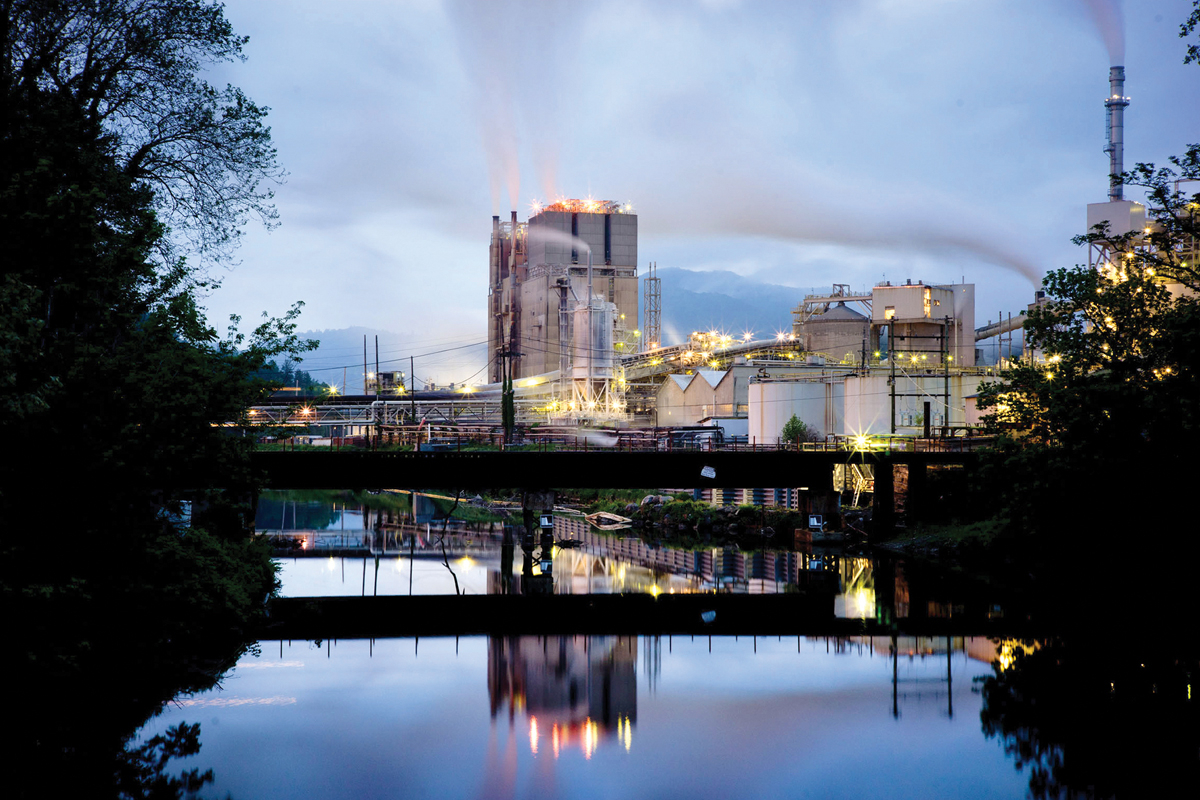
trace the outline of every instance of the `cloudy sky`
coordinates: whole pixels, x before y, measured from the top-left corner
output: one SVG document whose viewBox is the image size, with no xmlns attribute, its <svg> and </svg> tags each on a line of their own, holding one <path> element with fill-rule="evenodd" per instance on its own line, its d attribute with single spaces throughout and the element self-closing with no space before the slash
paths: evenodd
<svg viewBox="0 0 1200 800">
<path fill-rule="evenodd" d="M 294 300 L 306 301 L 302 328 L 317 330 L 364 326 L 398 333 L 388 352 L 408 356 L 481 341 L 486 337 L 487 250 L 491 215 L 516 209 L 525 220 L 531 199 L 590 196 L 633 203 L 639 215 L 639 261 L 693 270 L 731 270 L 754 280 L 800 287 L 847 283 L 863 289 L 880 280 L 971 281 L 978 285 L 978 319 L 1024 308 L 1043 272 L 1086 258 L 1069 240 L 1085 226 L 1085 204 L 1107 199 L 1103 104 L 1111 59 L 1122 59 L 1127 69 L 1126 163 L 1162 160 L 1200 138 L 1200 65 L 1184 65 L 1179 26 L 1193 6 L 1190 0 L 783 0 L 523 0 L 516 2 L 449 0 L 227 0 L 226 13 L 237 31 L 250 37 L 247 62 L 218 70 L 212 80 L 235 83 L 267 107 L 280 160 L 290 175 L 276 193 L 283 224 L 273 232 L 249 230 L 236 267 L 207 303 L 214 322 L 232 313 L 282 312 Z M 418 373 L 459 381 L 482 366 L 483 347 L 430 356 Z M 305 367 L 336 367 L 336 352 Z M 787 321 L 763 320 L 764 333 Z"/>
</svg>

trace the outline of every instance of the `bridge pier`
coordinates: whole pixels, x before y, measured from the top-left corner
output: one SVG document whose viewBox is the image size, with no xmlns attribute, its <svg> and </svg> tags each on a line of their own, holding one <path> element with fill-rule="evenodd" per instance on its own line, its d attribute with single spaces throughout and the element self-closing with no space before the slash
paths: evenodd
<svg viewBox="0 0 1200 800">
<path fill-rule="evenodd" d="M 882 461 L 874 465 L 874 485 L 871 538 L 879 540 L 890 538 L 894 534 L 896 521 L 895 506 L 894 477 L 893 463 L 889 461 Z"/>
<path fill-rule="evenodd" d="M 911 526 L 926 519 L 928 495 L 928 476 L 926 465 L 920 461 L 907 465 L 908 474 L 907 491 L 904 505 L 906 523 Z"/>
</svg>

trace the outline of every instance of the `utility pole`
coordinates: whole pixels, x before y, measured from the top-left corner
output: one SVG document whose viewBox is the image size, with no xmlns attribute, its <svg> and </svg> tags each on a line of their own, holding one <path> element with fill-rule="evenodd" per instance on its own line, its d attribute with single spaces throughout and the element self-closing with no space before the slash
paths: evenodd
<svg viewBox="0 0 1200 800">
<path fill-rule="evenodd" d="M 379 350 L 378 335 L 375 335 L 375 396 L 378 401 L 379 395 L 380 380 L 379 363 Z"/>
<path fill-rule="evenodd" d="M 415 390 L 415 374 L 414 357 L 410 355 L 410 405 L 412 417 L 414 424 L 417 422 L 416 417 Z"/>
<path fill-rule="evenodd" d="M 364 333 L 363 363 L 363 394 L 367 395 L 367 337 Z"/>
<path fill-rule="evenodd" d="M 944 411 L 943 424 L 947 429 L 951 423 L 950 414 L 950 387 L 949 376 L 950 342 L 949 332 L 950 328 L 950 318 L 948 315 L 944 317 L 943 334 L 943 351 L 942 355 L 944 386 Z"/>
<path fill-rule="evenodd" d="M 888 352 L 890 371 L 889 383 L 890 403 L 891 412 L 890 417 L 890 433 L 895 436 L 896 430 L 896 389 L 895 385 L 896 377 L 896 353 L 893 333 L 893 329 L 889 325 L 888 336 Z"/>
</svg>

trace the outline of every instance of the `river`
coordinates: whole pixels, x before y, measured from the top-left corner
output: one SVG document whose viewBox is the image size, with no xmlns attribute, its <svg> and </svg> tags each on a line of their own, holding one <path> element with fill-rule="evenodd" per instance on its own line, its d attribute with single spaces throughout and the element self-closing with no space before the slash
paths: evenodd
<svg viewBox="0 0 1200 800">
<path fill-rule="evenodd" d="M 893 557 L 834 548 L 741 551 L 727 546 L 684 550 L 622 531 L 596 533 L 579 519 L 556 519 L 553 540 L 505 538 L 503 525 L 438 524 L 365 508 L 331 506 L 267 510 L 280 524 L 260 527 L 278 546 L 284 597 L 521 593 L 535 586 L 553 594 L 712 592 L 777 593 L 819 585 L 836 591 L 835 614 L 896 631 L 886 636 L 483 636 L 258 642 L 211 690 L 178 697 L 139 731 L 137 743 L 184 723 L 200 724 L 201 750 L 170 767 L 212 771 L 211 794 L 236 797 L 643 798 L 813 797 L 848 798 L 982 798 L 1143 796 L 1161 784 L 1200 778 L 1200 727 L 1193 695 L 1194 649 L 1069 635 L 1002 639 L 968 635 L 904 636 L 906 623 L 934 621 L 964 628 L 1012 612 L 1008 600 Z"/>
</svg>

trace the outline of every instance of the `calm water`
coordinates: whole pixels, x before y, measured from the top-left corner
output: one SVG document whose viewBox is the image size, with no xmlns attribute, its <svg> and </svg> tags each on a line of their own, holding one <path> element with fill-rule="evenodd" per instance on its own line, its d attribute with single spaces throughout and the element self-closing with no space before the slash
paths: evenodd
<svg viewBox="0 0 1200 800">
<path fill-rule="evenodd" d="M 526 585 L 549 578 L 555 594 L 684 593 L 715 590 L 753 594 L 779 593 L 819 583 L 836 589 L 835 612 L 839 617 L 873 619 L 881 612 L 898 619 L 909 616 L 908 587 L 903 570 L 893 563 L 848 554 L 840 548 L 809 547 L 800 551 L 769 548 L 769 541 L 748 552 L 730 546 L 687 549 L 640 538 L 634 530 L 599 532 L 580 517 L 555 516 L 552 547 L 538 538 L 522 545 L 519 531 L 506 548 L 502 524 L 450 524 L 444 532 L 438 523 L 416 524 L 398 514 L 317 503 L 276 504 L 260 515 L 259 530 L 291 555 L 278 558 L 283 597 L 479 594 L 522 593 Z M 938 598 L 932 598 L 934 608 L 922 608 L 919 615 L 949 616 L 954 608 Z M 263 524 L 286 518 L 323 527 L 263 528 Z"/>
<path fill-rule="evenodd" d="M 214 769 L 213 795 L 247 798 L 495 797 L 625 798 L 792 797 L 896 798 L 1025 796 L 1029 783 L 997 740 L 985 737 L 980 728 L 981 697 L 972 680 L 989 673 L 996 646 L 983 639 L 886 639 L 864 640 L 550 636 L 363 640 L 319 643 L 264 641 L 259 655 L 243 658 L 218 689 L 178 701 L 143 729 L 143 738 L 182 721 L 202 723 L 203 750 L 178 766 Z"/>
<path fill-rule="evenodd" d="M 816 639 L 556 636 L 265 642 L 224 677 L 221 688 L 177 700 L 140 732 L 140 741 L 185 721 L 202 725 L 202 751 L 171 766 L 214 770 L 214 795 L 240 797 L 700 798 L 715 797 L 975 798 L 1156 796 L 1151 786 L 1195 785 L 1200 778 L 1200 717 L 1192 688 L 1200 669 L 1192 639 L 1172 631 L 1130 643 L 1096 622 L 1036 642 L 976 638 Z M 998 616 L 1024 620 L 1030 608 L 965 579 L 890 557 L 864 557 L 836 549 L 775 550 L 765 540 L 744 551 L 732 546 L 687 549 L 628 531 L 599 533 L 577 518 L 556 516 L 552 540 L 504 540 L 503 526 L 432 525 L 411 514 L 311 503 L 276 503 L 258 525 L 279 546 L 283 596 L 540 593 L 696 592 L 774 593 L 820 585 L 836 592 L 835 614 L 888 626 L 938 619 L 965 633 Z"/>
</svg>

